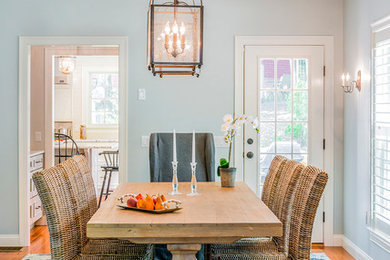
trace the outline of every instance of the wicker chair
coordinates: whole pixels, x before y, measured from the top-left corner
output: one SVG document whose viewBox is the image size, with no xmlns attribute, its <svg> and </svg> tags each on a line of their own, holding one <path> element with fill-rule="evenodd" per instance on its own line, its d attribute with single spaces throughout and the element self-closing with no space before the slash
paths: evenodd
<svg viewBox="0 0 390 260">
<path fill-rule="evenodd" d="M 149 245 L 136 245 L 127 241 L 117 240 L 92 240 L 87 238 L 86 233 L 86 225 L 89 220 L 97 209 L 97 200 L 93 183 L 92 176 L 88 167 L 87 160 L 84 156 L 77 156 L 58 165 L 34 174 L 33 179 L 39 193 L 47 219 L 50 236 L 51 255 L 52 259 L 139 259 L 152 259 L 152 247 Z"/>
<path fill-rule="evenodd" d="M 298 260 L 310 260 L 311 239 L 312 229 L 316 211 L 328 178 L 326 173 L 312 166 L 308 166 L 302 172 L 302 168 L 297 162 L 294 170 L 294 163 L 290 162 L 286 165 L 285 169 L 291 173 L 289 178 L 287 173 L 281 176 L 281 184 L 277 185 L 278 194 L 286 190 L 286 195 L 284 200 L 279 202 L 276 198 L 274 207 L 271 209 L 280 219 L 283 223 L 283 236 L 279 238 L 274 238 L 270 239 L 264 238 L 252 238 L 244 239 L 232 244 L 212 245 L 213 259 L 260 259 L 264 260 L 273 259 L 279 260 L 292 258 Z M 282 182 L 290 182 L 287 186 Z M 290 188 L 296 186 L 295 190 Z"/>
<path fill-rule="evenodd" d="M 262 194 L 262 201 L 269 207 L 271 206 L 275 196 L 275 185 L 278 181 L 280 177 L 281 172 L 288 159 L 282 156 L 278 155 L 276 155 L 272 161 L 269 168 L 269 171 L 265 179 Z"/>
</svg>

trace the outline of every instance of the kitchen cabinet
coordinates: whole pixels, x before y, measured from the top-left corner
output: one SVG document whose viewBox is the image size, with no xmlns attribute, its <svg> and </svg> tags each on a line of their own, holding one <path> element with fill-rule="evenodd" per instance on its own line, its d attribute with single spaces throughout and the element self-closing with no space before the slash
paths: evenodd
<svg viewBox="0 0 390 260">
<path fill-rule="evenodd" d="M 43 215 L 43 212 L 41 200 L 40 199 L 35 185 L 32 178 L 33 174 L 44 169 L 44 151 L 35 151 L 30 153 L 30 162 L 29 179 L 28 177 L 29 183 L 29 222 L 31 229 L 35 224 Z"/>
</svg>

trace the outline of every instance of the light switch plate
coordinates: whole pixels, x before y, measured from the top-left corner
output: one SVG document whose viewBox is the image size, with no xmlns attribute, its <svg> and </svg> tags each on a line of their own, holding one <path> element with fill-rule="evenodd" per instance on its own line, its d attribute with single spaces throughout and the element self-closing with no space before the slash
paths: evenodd
<svg viewBox="0 0 390 260">
<path fill-rule="evenodd" d="M 142 88 L 138 89 L 138 100 L 146 100 L 146 89 L 143 88 L 141 89 Z"/>
<path fill-rule="evenodd" d="M 141 139 L 141 147 L 145 147 L 145 148 L 149 147 L 149 143 L 150 137 L 148 136 L 142 136 Z"/>
</svg>

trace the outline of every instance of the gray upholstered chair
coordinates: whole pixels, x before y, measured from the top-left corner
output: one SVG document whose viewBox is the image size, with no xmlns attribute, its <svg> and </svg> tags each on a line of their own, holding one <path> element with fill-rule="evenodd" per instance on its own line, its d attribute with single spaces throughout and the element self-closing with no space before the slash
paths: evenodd
<svg viewBox="0 0 390 260">
<path fill-rule="evenodd" d="M 151 182 L 168 182 L 172 181 L 172 177 L 173 143 L 173 133 L 152 133 L 150 137 L 149 155 L 150 163 L 150 178 Z M 202 182 L 210 182 L 215 181 L 215 151 L 213 133 L 196 133 L 196 160 L 197 164 L 196 173 L 197 181 Z M 179 182 L 189 182 L 191 179 L 191 170 L 190 166 L 192 147 L 192 133 L 176 133 L 176 143 L 178 166 L 178 178 Z"/>
<path fill-rule="evenodd" d="M 86 227 L 87 223 L 97 209 L 97 200 L 92 177 L 87 160 L 84 156 L 80 155 L 69 159 L 58 165 L 33 174 L 33 179 L 36 186 L 46 214 L 50 237 L 51 259 L 61 259 L 65 260 L 78 259 L 133 259 L 144 260 L 151 259 L 152 255 L 152 247 L 149 245 L 137 245 L 123 240 L 109 239 L 99 239 L 93 240 L 88 238 L 86 234 Z"/>
<path fill-rule="evenodd" d="M 150 178 L 151 182 L 172 182 L 173 133 L 153 133 L 150 137 L 149 155 L 150 165 Z M 196 133 L 196 160 L 197 164 L 196 173 L 197 181 L 202 182 L 211 182 L 215 181 L 215 153 L 214 138 L 212 133 Z M 176 143 L 178 166 L 178 178 L 179 182 L 187 182 L 191 181 L 191 171 L 190 164 L 192 156 L 192 133 L 176 133 Z M 155 245 L 154 250 L 154 260 L 169 260 L 172 256 L 170 252 L 166 249 L 166 245 Z M 204 245 L 196 256 L 198 260 L 204 260 Z"/>
</svg>

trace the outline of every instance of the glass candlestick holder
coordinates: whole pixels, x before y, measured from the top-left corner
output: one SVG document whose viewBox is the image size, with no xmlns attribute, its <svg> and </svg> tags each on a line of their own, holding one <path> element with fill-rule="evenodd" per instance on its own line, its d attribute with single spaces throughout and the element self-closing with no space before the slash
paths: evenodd
<svg viewBox="0 0 390 260">
<path fill-rule="evenodd" d="M 168 193 L 171 195 L 175 195 L 182 194 L 182 193 L 178 191 L 179 183 L 178 184 L 177 172 L 177 168 L 178 162 L 176 161 L 172 161 L 173 174 L 172 183 L 172 192 Z"/>
<path fill-rule="evenodd" d="M 188 193 L 187 196 L 197 196 L 201 195 L 197 192 L 197 188 L 196 171 L 196 167 L 197 163 L 195 162 L 191 162 L 191 169 L 192 173 L 191 182 L 191 193 Z"/>
</svg>

